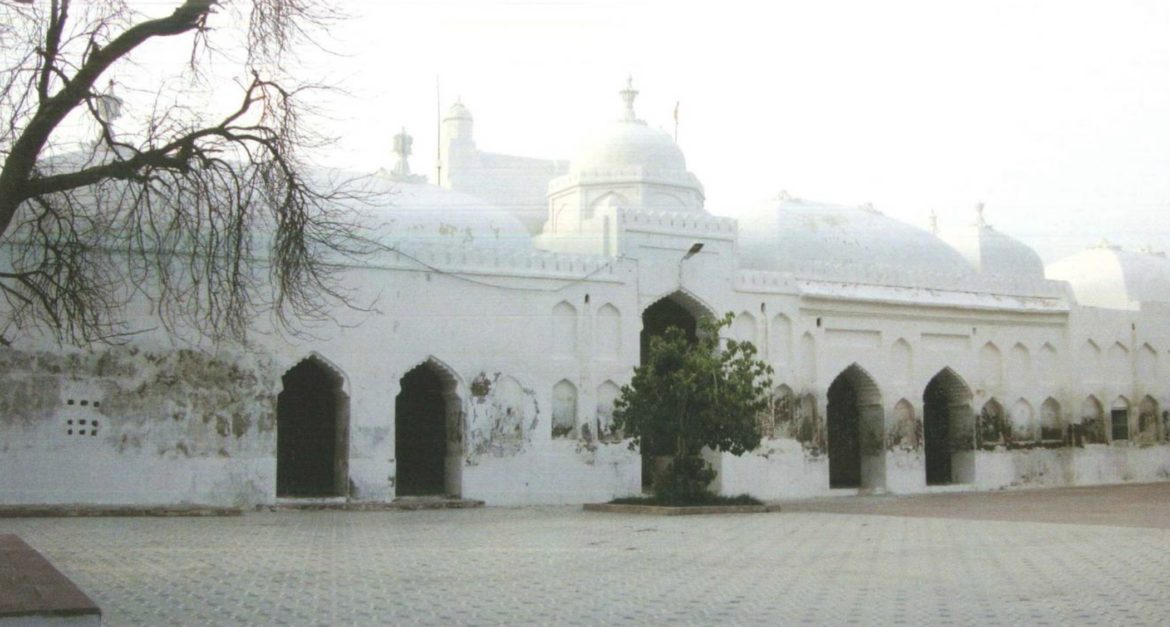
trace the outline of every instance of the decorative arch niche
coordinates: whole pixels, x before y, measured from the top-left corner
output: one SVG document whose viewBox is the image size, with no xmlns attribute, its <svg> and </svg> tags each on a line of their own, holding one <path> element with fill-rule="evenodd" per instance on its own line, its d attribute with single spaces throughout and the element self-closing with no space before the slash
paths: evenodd
<svg viewBox="0 0 1170 627">
<path fill-rule="evenodd" d="M 980 372 L 984 388 L 999 389 L 1003 382 L 1003 362 L 1001 353 L 994 343 L 988 342 L 981 348 L 979 361 L 980 365 Z"/>
<path fill-rule="evenodd" d="M 618 440 L 620 435 L 615 432 L 613 424 L 613 414 L 615 402 L 620 397 L 620 387 L 612 381 L 608 380 L 598 386 L 596 394 L 596 431 L 599 439 L 605 441 Z"/>
<path fill-rule="evenodd" d="M 742 312 L 734 318 L 731 329 L 733 337 L 740 342 L 749 342 L 754 345 L 758 345 L 756 334 L 756 322 L 754 316 L 747 312 Z"/>
<path fill-rule="evenodd" d="M 1045 343 L 1041 348 L 1038 354 L 1036 367 L 1039 380 L 1048 384 L 1054 383 L 1058 378 L 1058 359 L 1056 350 L 1051 344 Z"/>
<path fill-rule="evenodd" d="M 1065 428 L 1060 403 L 1050 396 L 1041 404 L 1040 419 L 1040 438 L 1044 443 L 1055 444 L 1063 443 Z"/>
<path fill-rule="evenodd" d="M 619 310 L 611 304 L 606 303 L 597 312 L 597 331 L 598 353 L 604 357 L 615 357 L 621 354 L 621 315 Z"/>
<path fill-rule="evenodd" d="M 1079 429 L 1081 441 L 1085 444 L 1104 444 L 1108 442 L 1106 421 L 1103 406 L 1095 396 L 1089 395 L 1082 403 Z"/>
<path fill-rule="evenodd" d="M 778 314 L 772 320 L 770 333 L 771 345 L 771 353 L 770 357 L 773 363 L 782 366 L 790 364 L 792 360 L 792 324 L 789 318 L 783 314 Z"/>
<path fill-rule="evenodd" d="M 1034 444 L 1036 435 L 1033 406 L 1026 400 L 1022 398 L 1013 403 L 1011 415 L 1009 444 L 1024 445 Z"/>
<path fill-rule="evenodd" d="M 1016 385 L 1024 385 L 1031 380 L 1032 374 L 1032 365 L 1030 353 L 1023 344 L 1017 343 L 1012 348 L 1008 355 L 1007 374 L 1008 378 Z"/>
<path fill-rule="evenodd" d="M 578 405 L 577 387 L 565 378 L 554 385 L 553 390 L 552 415 L 552 437 L 569 439 L 576 436 Z"/>
<path fill-rule="evenodd" d="M 981 409 L 977 422 L 977 447 L 986 450 L 992 450 L 998 446 L 1005 444 L 1010 433 L 1010 427 L 1004 407 L 993 397 L 987 401 Z"/>
<path fill-rule="evenodd" d="M 568 302 L 563 301 L 554 306 L 552 311 L 553 331 L 553 349 L 556 354 L 576 354 L 578 337 L 577 309 Z"/>
</svg>

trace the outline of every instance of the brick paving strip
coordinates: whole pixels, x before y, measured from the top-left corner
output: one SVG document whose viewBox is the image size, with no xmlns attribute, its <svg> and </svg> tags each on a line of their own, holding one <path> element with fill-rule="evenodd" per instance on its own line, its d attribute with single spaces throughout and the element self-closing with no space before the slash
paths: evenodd
<svg viewBox="0 0 1170 627">
<path fill-rule="evenodd" d="M 957 492 L 904 496 L 887 495 L 883 496 L 834 497 L 783 501 L 785 511 L 997 521 L 1055 523 L 1165 529 L 1170 529 L 1170 483 L 1159 483 L 1095 486 L 1052 489 L 1014 489 L 992 492 Z"/>
<path fill-rule="evenodd" d="M 770 513 L 782 511 L 779 505 L 737 505 L 715 506 L 665 506 L 609 503 L 592 503 L 583 505 L 584 511 L 608 513 L 657 515 L 664 516 L 693 515 L 734 514 L 757 513 Z"/>
<path fill-rule="evenodd" d="M 87 505 L 0 505 L 0 518 L 62 518 L 85 517 L 206 517 L 239 516 L 243 511 L 239 508 L 190 505 L 166 506 L 109 506 Z"/>
<path fill-rule="evenodd" d="M 101 610 L 92 600 L 38 552 L 13 534 L 2 534 L 0 538 L 0 626 L 12 620 L 14 624 L 35 624 L 39 620 L 50 621 L 54 624 L 101 625 Z"/>
</svg>

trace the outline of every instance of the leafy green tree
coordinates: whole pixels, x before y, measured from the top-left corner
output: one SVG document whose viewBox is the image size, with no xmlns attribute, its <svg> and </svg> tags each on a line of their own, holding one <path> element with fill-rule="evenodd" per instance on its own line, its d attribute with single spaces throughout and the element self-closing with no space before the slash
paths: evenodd
<svg viewBox="0 0 1170 627">
<path fill-rule="evenodd" d="M 663 336 L 651 338 L 648 362 L 636 368 L 631 382 L 623 388 L 615 404 L 614 425 L 631 438 L 630 449 L 673 451 L 670 465 L 655 478 L 655 496 L 661 500 L 686 502 L 702 499 L 716 473 L 699 454 L 704 447 L 740 455 L 757 447 L 761 438 L 756 415 L 767 409 L 772 370 L 768 364 L 756 358 L 757 350 L 752 343 L 720 338 L 720 331 L 730 326 L 734 316 L 729 312 L 721 320 L 705 319 L 701 321 L 698 341 L 690 342 L 681 328 L 669 327 Z"/>
</svg>

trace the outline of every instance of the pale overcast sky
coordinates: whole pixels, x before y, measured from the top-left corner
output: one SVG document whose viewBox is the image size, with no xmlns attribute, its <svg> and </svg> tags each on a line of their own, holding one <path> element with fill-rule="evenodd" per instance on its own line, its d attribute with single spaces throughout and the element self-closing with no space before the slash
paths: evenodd
<svg viewBox="0 0 1170 627">
<path fill-rule="evenodd" d="M 329 105 L 330 129 L 341 142 L 324 160 L 364 171 L 392 165 L 391 137 L 403 125 L 415 138 L 414 170 L 434 174 L 437 76 L 441 84 L 443 111 L 459 95 L 475 116 L 477 145 L 487 151 L 568 159 L 587 131 L 617 114 L 617 91 L 630 73 L 641 93 L 636 107 L 641 118 L 670 131 L 674 102 L 681 102 L 679 140 L 690 168 L 705 185 L 710 213 L 734 216 L 781 190 L 805 198 L 850 204 L 872 202 L 881 212 L 921 226 L 932 209 L 943 227 L 971 220 L 974 203 L 984 200 L 988 222 L 1033 246 L 1048 262 L 1105 238 L 1130 248 L 1170 249 L 1170 1 L 1143 1 L 784 1 L 754 2 L 417 0 L 404 2 L 378 0 L 341 3 L 356 18 L 334 29 L 332 46 L 343 56 L 312 61 L 309 76 L 337 81 L 350 92 Z"/>
</svg>

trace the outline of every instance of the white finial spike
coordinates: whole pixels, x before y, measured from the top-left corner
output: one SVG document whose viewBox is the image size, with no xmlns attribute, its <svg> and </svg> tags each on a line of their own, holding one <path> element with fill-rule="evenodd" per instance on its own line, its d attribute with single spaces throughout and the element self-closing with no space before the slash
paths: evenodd
<svg viewBox="0 0 1170 627">
<path fill-rule="evenodd" d="M 929 224 L 929 228 L 931 233 L 937 235 L 939 234 L 939 227 L 937 213 L 933 210 L 931 210 L 928 218 Z"/>
<path fill-rule="evenodd" d="M 984 216 L 984 202 L 980 201 L 975 205 L 976 220 L 975 224 L 978 226 L 985 226 L 986 224 Z"/>
<path fill-rule="evenodd" d="M 628 75 L 627 80 L 626 88 L 619 93 L 625 104 L 624 121 L 636 121 L 636 116 L 634 110 L 634 102 L 639 92 L 634 88 L 633 83 L 632 75 Z"/>
</svg>

